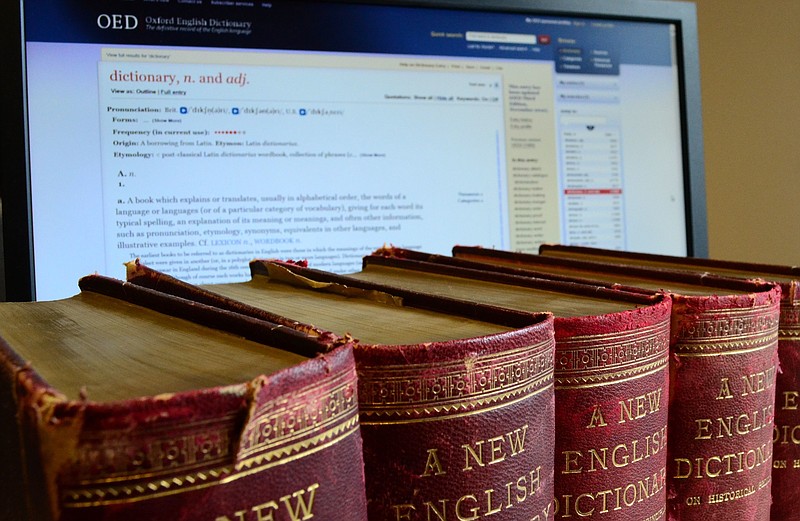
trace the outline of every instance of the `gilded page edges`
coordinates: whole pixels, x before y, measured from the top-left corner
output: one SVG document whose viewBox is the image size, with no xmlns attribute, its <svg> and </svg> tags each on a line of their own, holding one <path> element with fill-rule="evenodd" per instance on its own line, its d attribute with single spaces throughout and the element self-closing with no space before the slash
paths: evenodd
<svg viewBox="0 0 800 521">
<path fill-rule="evenodd" d="M 653 324 L 629 330 L 605 334 L 577 336 L 561 340 L 557 344 L 555 367 L 555 389 L 607 385 L 645 376 L 665 369 L 668 363 L 669 343 L 669 316 Z"/>
<path fill-rule="evenodd" d="M 232 394 L 241 398 L 244 408 L 195 420 L 176 419 L 165 422 L 158 429 L 145 425 L 138 429 L 82 431 L 71 461 L 62 469 L 60 500 L 63 508 L 75 508 L 134 502 L 221 485 L 309 456 L 359 432 L 357 393 L 354 369 L 352 365 L 321 379 L 313 378 L 311 383 L 266 400 L 260 397 L 270 384 L 268 377 L 259 377 L 249 383 L 220 389 L 221 394 Z"/>
<path fill-rule="evenodd" d="M 373 366 L 357 365 L 361 421 L 363 425 L 411 423 L 478 414 L 524 400 L 553 387 L 553 339 L 551 335 L 535 344 L 483 355 L 472 355 L 458 360 L 445 360 L 424 364 L 378 365 Z"/>
<path fill-rule="evenodd" d="M 673 326 L 674 352 L 675 356 L 724 356 L 751 352 L 773 347 L 777 344 L 780 312 L 777 303 L 758 306 L 728 309 L 712 309 L 699 312 L 675 313 Z"/>
<path fill-rule="evenodd" d="M 330 282 L 322 282 L 313 280 L 293 272 L 284 267 L 274 263 L 266 262 L 264 264 L 270 279 L 288 284 L 292 286 L 311 289 L 336 294 L 347 297 L 357 297 L 372 300 L 380 303 L 398 306 L 402 306 L 402 298 L 392 295 L 388 293 L 375 290 L 366 290 Z"/>
</svg>

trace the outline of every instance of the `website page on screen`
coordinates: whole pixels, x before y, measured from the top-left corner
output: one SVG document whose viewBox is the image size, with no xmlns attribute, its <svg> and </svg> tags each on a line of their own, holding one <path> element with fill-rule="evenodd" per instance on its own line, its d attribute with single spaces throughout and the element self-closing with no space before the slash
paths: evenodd
<svg viewBox="0 0 800 521">
<path fill-rule="evenodd" d="M 93 272 L 122 277 L 123 263 L 134 258 L 193 283 L 247 281 L 251 258 L 307 259 L 312 267 L 344 273 L 359 270 L 362 256 L 385 244 L 448 254 L 454 243 L 533 251 L 544 241 L 680 253 L 686 248 L 677 71 L 670 26 L 538 18 L 522 15 L 328 4 L 313 6 L 249 3 L 223 10 L 212 4 L 133 1 L 92 7 L 75 0 L 73 16 L 84 21 L 56 31 L 39 15 L 27 23 L 27 72 L 36 287 L 38 300 L 75 294 L 77 278 Z M 633 37 L 649 43 L 632 51 L 620 43 Z M 54 8 L 39 0 L 39 14 Z M 302 26 L 287 24 L 302 14 Z"/>
</svg>

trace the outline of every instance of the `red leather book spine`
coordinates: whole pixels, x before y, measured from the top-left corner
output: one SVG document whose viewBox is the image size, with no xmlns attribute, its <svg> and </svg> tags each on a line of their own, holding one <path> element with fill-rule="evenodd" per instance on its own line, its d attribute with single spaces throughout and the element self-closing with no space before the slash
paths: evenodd
<svg viewBox="0 0 800 521">
<path fill-rule="evenodd" d="M 33 518 L 69 520 L 175 520 L 204 519 L 216 521 L 327 519 L 367 519 L 363 482 L 362 444 L 359 431 L 355 366 L 350 344 L 298 365 L 246 383 L 213 389 L 109 403 L 67 401 L 45 385 L 30 368 L 20 368 L 15 374 L 17 402 L 29 451 L 29 465 L 42 464 L 43 487 L 51 501 L 34 507 Z"/>
<path fill-rule="evenodd" d="M 670 518 L 685 521 L 724 519 L 756 521 L 768 519 L 770 515 L 773 444 L 772 440 L 775 411 L 775 385 L 778 366 L 777 340 L 779 315 L 780 287 L 770 291 L 736 297 L 703 297 L 675 296 L 673 301 L 672 346 L 672 362 L 670 366 L 669 469 L 668 507 Z"/>
<path fill-rule="evenodd" d="M 552 316 L 536 325 L 483 338 L 411 346 L 355 346 L 358 377 L 369 519 L 382 521 L 460 519 L 535 520 L 552 520 L 554 427 L 553 362 L 554 350 Z"/>
<path fill-rule="evenodd" d="M 611 521 L 638 520 L 659 521 L 666 517 L 667 449 L 667 432 L 669 389 L 669 336 L 671 301 L 667 298 L 658 304 L 629 311 L 592 317 L 556 318 L 556 382 L 555 519 L 597 518 Z"/>
<path fill-rule="evenodd" d="M 800 267 L 709 259 L 691 258 L 559 245 L 542 245 L 540 251 L 543 255 L 554 254 L 565 254 L 578 255 L 572 258 L 595 259 L 599 258 L 622 263 L 651 262 L 680 269 L 690 268 L 697 271 L 709 271 L 721 275 L 734 273 L 733 269 L 743 273 L 761 274 L 762 279 L 778 278 L 791 281 L 781 283 L 781 297 L 778 346 L 779 366 L 776 378 L 776 397 L 773 436 L 773 455 L 771 519 L 775 521 L 800 521 L 800 509 L 796 508 L 800 500 L 800 281 L 791 279 L 800 279 Z"/>
<path fill-rule="evenodd" d="M 773 449 L 772 494 L 773 498 L 771 519 L 775 521 L 800 521 L 800 432 L 800 289 L 798 281 L 783 285 L 780 318 L 778 348 L 780 365 L 776 379 L 776 396 L 775 423 L 773 435 Z"/>
</svg>

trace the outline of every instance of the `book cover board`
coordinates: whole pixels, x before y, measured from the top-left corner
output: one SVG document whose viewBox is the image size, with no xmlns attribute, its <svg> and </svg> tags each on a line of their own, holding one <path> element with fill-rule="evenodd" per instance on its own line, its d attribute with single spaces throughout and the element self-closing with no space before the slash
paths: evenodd
<svg viewBox="0 0 800 521">
<path fill-rule="evenodd" d="M 205 303 L 303 331 L 312 324 L 353 339 L 364 453 L 369 518 L 374 520 L 477 519 L 491 515 L 494 519 L 543 521 L 552 517 L 554 424 L 552 315 L 514 311 L 375 285 L 365 290 L 318 276 L 322 273 L 289 263 L 255 262 L 251 264 L 252 280 L 242 283 L 210 285 L 198 288 L 134 263 L 129 265 L 129 281 L 177 295 L 187 295 Z"/>
<path fill-rule="evenodd" d="M 322 334 L 315 337 L 107 278 L 92 275 L 81 280 L 79 295 L 54 302 L 0 303 L 0 421 L 4 442 L 0 450 L 4 481 L 0 491 L 0 516 L 4 519 L 115 520 L 163 520 L 336 519 L 366 519 L 361 435 L 359 431 L 356 376 L 351 344 L 331 341 Z"/>
</svg>

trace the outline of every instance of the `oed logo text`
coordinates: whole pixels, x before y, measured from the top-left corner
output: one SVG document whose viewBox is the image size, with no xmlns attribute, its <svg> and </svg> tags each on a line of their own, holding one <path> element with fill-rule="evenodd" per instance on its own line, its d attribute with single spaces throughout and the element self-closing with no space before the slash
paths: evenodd
<svg viewBox="0 0 800 521">
<path fill-rule="evenodd" d="M 134 30 L 138 25 L 138 21 L 137 17 L 133 15 L 111 14 L 100 14 L 97 19 L 97 25 L 102 29 L 125 30 Z"/>
</svg>

